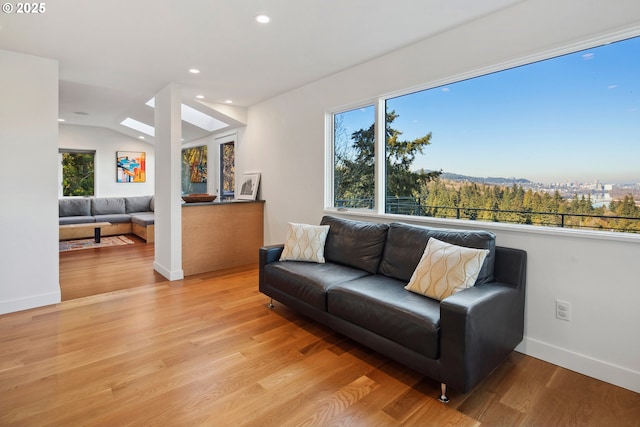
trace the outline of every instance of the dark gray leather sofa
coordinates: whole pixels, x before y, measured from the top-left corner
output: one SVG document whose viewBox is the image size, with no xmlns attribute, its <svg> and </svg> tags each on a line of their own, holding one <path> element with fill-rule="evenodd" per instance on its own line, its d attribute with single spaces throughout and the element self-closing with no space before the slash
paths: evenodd
<svg viewBox="0 0 640 427">
<path fill-rule="evenodd" d="M 446 401 L 446 386 L 464 393 L 468 392 L 495 369 L 523 338 L 526 267 L 526 251 L 495 246 L 495 234 L 484 231 L 451 230 L 414 226 L 400 223 L 373 223 L 325 216 L 320 224 L 330 226 L 324 252 L 326 264 L 293 261 L 278 261 L 284 245 L 265 246 L 259 250 L 259 290 L 270 297 L 335 330 L 441 383 L 442 387 L 441 400 Z M 489 250 L 475 285 L 439 301 L 403 289 L 419 262 L 430 237 L 456 245 Z"/>
</svg>

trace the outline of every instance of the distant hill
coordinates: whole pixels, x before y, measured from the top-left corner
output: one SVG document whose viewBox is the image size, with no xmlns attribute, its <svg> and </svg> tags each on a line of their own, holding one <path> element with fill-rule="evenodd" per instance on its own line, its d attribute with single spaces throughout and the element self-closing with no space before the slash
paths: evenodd
<svg viewBox="0 0 640 427">
<path fill-rule="evenodd" d="M 532 184 L 532 181 L 522 178 L 517 178 L 487 177 L 476 177 L 447 172 L 443 172 L 440 176 L 441 179 L 456 181 L 467 182 L 475 182 L 479 183 L 500 185 L 527 184 Z M 423 171 L 426 172 L 431 172 L 429 171 Z"/>
</svg>

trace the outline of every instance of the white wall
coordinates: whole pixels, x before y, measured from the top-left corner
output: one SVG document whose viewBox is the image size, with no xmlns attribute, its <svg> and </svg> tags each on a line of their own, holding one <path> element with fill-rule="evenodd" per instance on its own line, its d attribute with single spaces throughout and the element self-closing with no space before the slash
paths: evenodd
<svg viewBox="0 0 640 427">
<path fill-rule="evenodd" d="M 528 233 L 505 229 L 493 229 L 500 245 L 525 249 L 528 254 L 528 281 L 526 307 L 525 341 L 518 349 L 525 353 L 603 380 L 640 392 L 640 342 L 638 328 L 640 324 L 640 276 L 637 264 L 640 259 L 640 240 L 637 235 L 624 239 L 619 235 L 617 240 L 610 238 L 583 237 L 581 232 L 552 230 L 546 235 L 535 229 Z M 558 320 L 555 316 L 555 300 L 571 302 L 571 321 Z"/>
<path fill-rule="evenodd" d="M 443 79 L 560 48 L 619 30 L 640 27 L 640 2 L 633 0 L 612 0 L 605 2 L 574 0 L 538 0 L 519 3 L 496 14 L 470 23 L 256 105 L 249 109 L 248 126 L 242 140 L 239 155 L 243 169 L 262 170 L 262 196 L 265 200 L 265 244 L 283 242 L 287 221 L 318 223 L 324 212 L 324 117 L 327 110 L 360 102 Z M 637 262 L 640 258 L 640 241 L 636 238 L 628 241 L 586 238 L 570 233 L 544 234 L 497 227 L 498 244 L 528 250 L 529 259 L 525 340 L 519 348 L 523 352 L 630 389 L 640 392 L 640 343 L 636 326 L 640 324 L 640 277 Z M 573 320 L 568 323 L 554 318 L 555 298 L 572 302 Z"/>
<path fill-rule="evenodd" d="M 2 207 L 0 211 L 0 300 L 0 314 L 60 302 L 58 255 L 58 209 L 56 183 L 57 179 L 58 97 L 58 61 L 0 50 L 0 144 L 3 160 L 0 169 L 0 192 Z"/>
<path fill-rule="evenodd" d="M 58 147 L 62 149 L 72 149 L 95 150 L 95 197 L 154 195 L 155 161 L 154 155 L 155 150 L 153 145 L 126 136 L 105 128 L 85 126 L 79 126 L 60 124 L 59 129 L 59 136 Z M 146 153 L 146 183 L 116 183 L 116 151 L 134 151 Z"/>
</svg>

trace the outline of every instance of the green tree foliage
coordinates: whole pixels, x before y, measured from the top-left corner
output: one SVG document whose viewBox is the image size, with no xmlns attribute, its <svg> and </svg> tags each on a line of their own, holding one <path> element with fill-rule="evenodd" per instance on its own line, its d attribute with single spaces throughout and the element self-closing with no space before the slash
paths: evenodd
<svg viewBox="0 0 640 427">
<path fill-rule="evenodd" d="M 342 146 L 341 150 L 336 150 L 335 157 L 335 168 L 334 172 L 335 194 L 336 200 L 346 201 L 346 205 L 352 207 L 372 207 L 374 197 L 375 185 L 374 179 L 375 173 L 375 125 L 373 124 L 367 129 L 363 129 L 353 132 L 350 139 L 352 145 L 348 147 Z"/>
<path fill-rule="evenodd" d="M 63 181 L 63 196 L 90 196 L 94 195 L 94 153 L 76 153 L 70 152 L 68 153 L 62 153 Z"/>
<path fill-rule="evenodd" d="M 347 201 L 348 205 L 354 207 L 372 207 L 375 191 L 375 123 L 368 128 L 359 130 L 352 133 L 349 146 L 336 144 L 334 177 L 336 201 Z M 386 179 L 387 197 L 417 197 L 420 193 L 421 188 L 429 182 L 439 176 L 441 172 L 417 172 L 411 171 L 411 166 L 417 155 L 423 153 L 424 148 L 431 143 L 431 132 L 415 140 L 405 140 L 401 138 L 402 132 L 392 128 L 392 124 L 398 115 L 393 111 L 386 114 L 385 134 L 386 138 Z M 344 131 L 340 124 L 336 123 L 336 140 L 340 139 L 340 133 Z M 342 141 L 348 140 L 342 135 Z"/>
<path fill-rule="evenodd" d="M 431 144 L 432 133 L 430 132 L 422 137 L 412 140 L 405 140 L 401 139 L 402 132 L 392 128 L 391 125 L 398 116 L 393 110 L 386 114 L 386 170 L 387 178 L 386 187 L 387 197 L 398 197 L 417 196 L 421 188 L 429 182 L 437 178 L 442 172 L 438 171 L 425 172 L 424 170 L 419 172 L 414 172 L 410 169 L 415 159 L 417 154 L 424 154 L 424 148 Z"/>
<path fill-rule="evenodd" d="M 620 217 L 624 218 L 612 218 L 608 220 L 617 228 L 623 231 L 640 231 L 639 221 L 630 220 L 626 218 L 640 218 L 640 207 L 636 205 L 633 195 L 628 194 L 619 202 L 614 201 L 609 204 L 610 216 Z"/>
<path fill-rule="evenodd" d="M 630 193 L 621 201 L 611 203 L 608 210 L 604 207 L 594 207 L 590 196 L 575 196 L 568 200 L 564 199 L 559 193 L 537 192 L 530 189 L 525 191 L 519 184 L 508 187 L 470 182 L 463 183 L 438 179 L 424 186 L 420 195 L 421 215 L 438 217 L 524 224 L 632 232 L 640 232 L 640 209 Z"/>
</svg>

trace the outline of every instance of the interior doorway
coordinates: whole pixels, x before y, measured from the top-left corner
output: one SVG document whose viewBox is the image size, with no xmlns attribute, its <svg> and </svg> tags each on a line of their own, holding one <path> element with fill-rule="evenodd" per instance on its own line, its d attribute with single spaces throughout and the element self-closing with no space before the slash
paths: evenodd
<svg viewBox="0 0 640 427">
<path fill-rule="evenodd" d="M 71 251 L 59 252 L 59 277 L 62 301 L 149 285 L 167 281 L 168 280 L 154 270 L 154 243 L 147 243 L 142 239 L 133 235 L 126 236 L 135 242 L 129 245 L 86 249 Z"/>
</svg>

